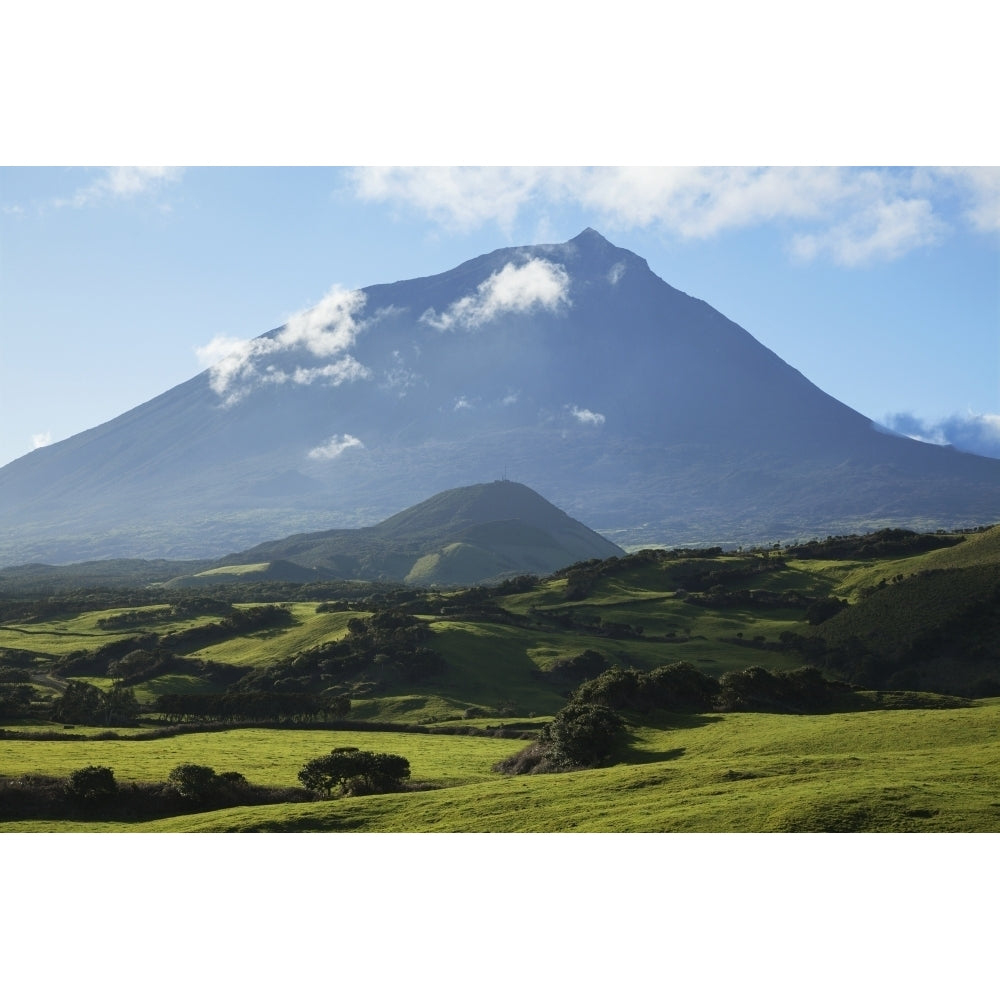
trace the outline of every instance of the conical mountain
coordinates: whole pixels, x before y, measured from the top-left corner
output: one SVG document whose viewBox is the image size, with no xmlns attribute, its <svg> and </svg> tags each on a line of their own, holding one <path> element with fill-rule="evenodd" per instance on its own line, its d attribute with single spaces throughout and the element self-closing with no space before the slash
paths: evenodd
<svg viewBox="0 0 1000 1000">
<path fill-rule="evenodd" d="M 196 557 L 302 531 L 369 525 L 438 491 L 509 474 L 532 485 L 559 507 L 620 543 L 718 544 L 781 539 L 883 526 L 950 527 L 1000 521 L 1000 462 L 891 435 L 826 394 L 711 306 L 669 286 L 640 258 L 589 229 L 566 243 L 496 250 L 442 274 L 329 295 L 315 309 L 264 335 L 221 364 L 100 427 L 31 453 L 0 470 L 0 564 L 118 556 Z"/>
</svg>

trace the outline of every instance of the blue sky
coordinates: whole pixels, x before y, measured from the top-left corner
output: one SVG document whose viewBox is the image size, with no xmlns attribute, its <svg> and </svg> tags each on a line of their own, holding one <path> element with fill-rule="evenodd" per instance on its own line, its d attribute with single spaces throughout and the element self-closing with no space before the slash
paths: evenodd
<svg viewBox="0 0 1000 1000">
<path fill-rule="evenodd" d="M 348 289 L 440 272 L 498 246 L 568 240 L 588 225 L 641 256 L 665 281 L 717 307 L 828 393 L 875 419 L 924 438 L 1000 456 L 1000 169 L 906 168 L 475 168 L 13 168 L 0 168 L 0 463 L 103 422 L 191 377 L 218 357 L 210 346 L 258 336 L 319 300 L 334 284 Z"/>
</svg>

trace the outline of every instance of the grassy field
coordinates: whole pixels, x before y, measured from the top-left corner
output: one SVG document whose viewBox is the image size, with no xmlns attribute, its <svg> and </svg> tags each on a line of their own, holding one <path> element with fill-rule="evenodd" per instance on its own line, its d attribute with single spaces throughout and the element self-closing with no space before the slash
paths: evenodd
<svg viewBox="0 0 1000 1000">
<path fill-rule="evenodd" d="M 7 823 L 4 830 L 208 831 L 515 832 L 1000 832 L 1000 698 L 967 709 L 886 711 L 810 716 L 743 714 L 661 717 L 655 726 L 637 727 L 622 762 L 607 768 L 550 775 L 499 777 L 490 766 L 521 744 L 481 738 L 403 734 L 337 734 L 247 730 L 188 736 L 152 743 L 3 744 L 6 773 L 31 770 L 62 774 L 90 762 L 111 766 L 120 778 L 159 778 L 175 763 L 191 761 L 244 772 L 251 781 L 292 785 L 301 762 L 335 745 L 354 745 L 408 756 L 416 779 L 443 786 L 433 790 L 304 804 L 234 809 L 138 824 Z"/>
<path fill-rule="evenodd" d="M 44 741 L 11 740 L 0 743 L 0 768 L 4 774 L 47 774 L 63 776 L 88 765 L 112 767 L 118 780 L 161 781 L 180 763 L 206 764 L 218 772 L 239 771 L 252 783 L 275 786 L 298 786 L 297 771 L 309 760 L 342 745 L 404 755 L 410 760 L 413 781 L 447 784 L 498 779 L 489 768 L 519 745 L 514 741 L 489 738 L 415 734 L 297 730 L 237 729 L 231 731 L 186 734 L 158 740 Z"/>
<path fill-rule="evenodd" d="M 758 665 L 775 672 L 801 667 L 807 655 L 782 635 L 808 636 L 849 652 L 854 641 L 868 658 L 934 647 L 936 659 L 910 673 L 936 692 L 947 679 L 990 685 L 1000 638 L 1000 621 L 989 607 L 999 582 L 1000 528 L 970 535 L 958 545 L 898 558 L 793 558 L 779 552 L 642 556 L 583 567 L 514 593 L 407 595 L 411 610 L 430 629 L 418 639 L 441 658 L 425 672 L 408 674 L 374 646 L 362 656 L 356 682 L 333 666 L 297 667 L 323 661 L 329 651 L 300 656 L 348 636 L 348 622 L 371 610 L 319 611 L 316 599 L 285 602 L 291 617 L 255 632 L 222 638 L 204 628 L 164 647 L 185 652 L 161 676 L 146 676 L 133 689 L 143 707 L 164 693 L 222 693 L 222 678 L 283 664 L 263 677 L 292 691 L 349 690 L 350 718 L 370 723 L 539 727 L 561 709 L 572 686 L 564 663 L 590 649 L 611 664 L 646 669 L 683 660 L 714 676 Z M 297 771 L 310 758 L 344 745 L 405 755 L 411 762 L 413 779 L 431 790 L 333 802 L 242 809 L 144 824 L 141 829 L 242 829 L 542 831 L 1000 830 L 1000 699 L 980 700 L 974 708 L 932 709 L 933 698 L 882 694 L 882 705 L 900 702 L 909 709 L 826 715 L 727 714 L 636 720 L 631 745 L 615 767 L 555 775 L 504 779 L 491 767 L 523 744 L 484 737 L 260 728 L 186 735 L 152 741 L 0 741 L 0 775 L 67 774 L 92 763 L 112 767 L 119 780 L 162 781 L 176 764 L 191 762 L 245 774 L 251 782 L 276 787 L 297 785 Z M 57 658 L 143 635 L 186 632 L 223 619 L 227 612 L 155 619 L 163 604 L 114 606 L 72 614 L 8 616 L 0 629 L 0 650 L 13 665 L 29 662 L 37 699 L 56 697 L 74 672 L 59 675 Z M 806 622 L 807 600 L 834 596 L 851 603 L 817 625 Z M 84 661 L 90 683 L 111 688 L 106 668 L 118 651 Z M 7 719 L 2 726 L 21 729 L 45 716 L 37 710 L 33 717 Z M 232 665 L 241 670 L 212 673 L 194 659 Z M 982 604 L 972 625 L 964 609 Z M 118 628 L 97 624 L 117 615 Z"/>
</svg>

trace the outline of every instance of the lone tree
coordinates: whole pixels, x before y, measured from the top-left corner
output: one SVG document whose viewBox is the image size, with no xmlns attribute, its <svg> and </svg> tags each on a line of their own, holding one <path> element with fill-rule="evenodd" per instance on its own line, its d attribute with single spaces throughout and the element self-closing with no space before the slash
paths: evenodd
<svg viewBox="0 0 1000 1000">
<path fill-rule="evenodd" d="M 343 795 L 359 795 L 395 791 L 400 789 L 404 781 L 410 777 L 410 765 L 407 759 L 398 755 L 365 751 L 351 747 L 335 748 L 325 756 L 312 759 L 298 773 L 299 780 L 311 793 L 328 797 L 338 788 Z"/>
</svg>

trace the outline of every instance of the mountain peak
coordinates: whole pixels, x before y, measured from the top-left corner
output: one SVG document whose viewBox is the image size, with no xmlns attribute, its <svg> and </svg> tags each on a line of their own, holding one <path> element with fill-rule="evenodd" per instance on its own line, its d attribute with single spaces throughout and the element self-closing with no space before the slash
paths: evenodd
<svg viewBox="0 0 1000 1000">
<path fill-rule="evenodd" d="M 575 243 L 587 243 L 612 245 L 604 236 L 592 227 L 588 227 L 568 242 Z"/>
</svg>

